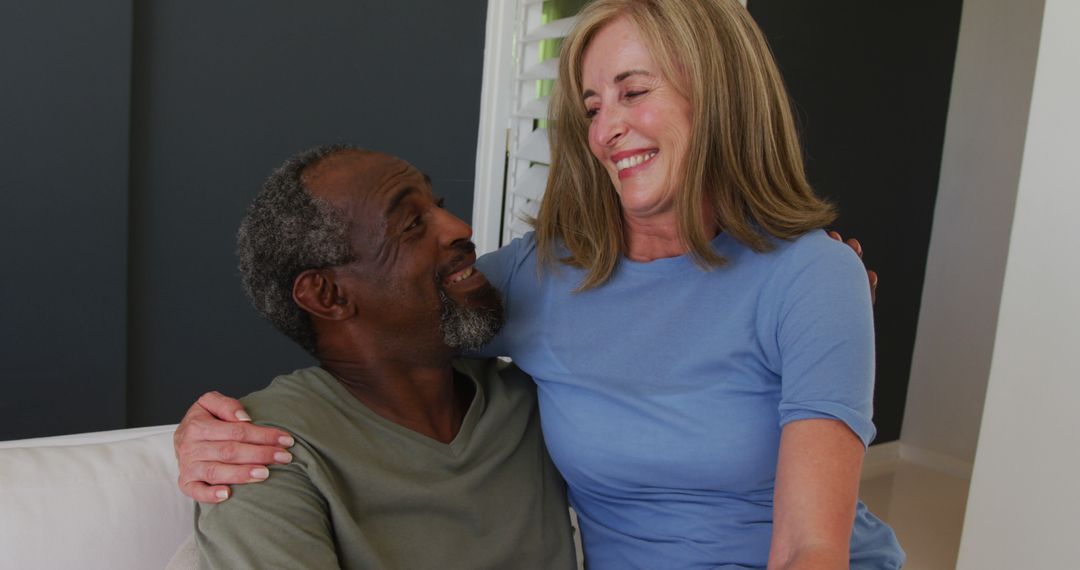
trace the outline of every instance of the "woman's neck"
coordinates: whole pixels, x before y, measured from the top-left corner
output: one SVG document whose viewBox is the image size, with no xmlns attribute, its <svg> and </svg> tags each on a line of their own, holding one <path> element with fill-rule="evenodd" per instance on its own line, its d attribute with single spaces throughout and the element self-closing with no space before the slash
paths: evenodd
<svg viewBox="0 0 1080 570">
<path fill-rule="evenodd" d="M 642 219 L 637 219 L 630 216 L 624 216 L 624 233 L 626 248 L 626 258 L 636 262 L 647 262 L 665 258 L 677 257 L 686 254 L 689 250 L 679 236 L 678 225 L 674 212 Z M 704 216 L 702 222 L 709 237 L 715 237 L 719 232 L 719 227 L 711 216 Z"/>
</svg>

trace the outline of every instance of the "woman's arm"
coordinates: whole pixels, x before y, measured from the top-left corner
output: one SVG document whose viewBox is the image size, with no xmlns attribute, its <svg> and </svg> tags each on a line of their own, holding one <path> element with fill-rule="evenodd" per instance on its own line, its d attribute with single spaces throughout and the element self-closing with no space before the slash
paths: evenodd
<svg viewBox="0 0 1080 570">
<path fill-rule="evenodd" d="M 781 431 L 774 496 L 774 526 L 768 566 L 771 570 L 804 569 L 848 569 L 862 458 L 875 430 L 871 421 L 874 368 L 873 322 L 866 270 L 854 255 L 811 234 L 793 245 L 775 281 L 779 295 L 776 338 L 781 361 Z M 858 254 L 857 244 L 847 243 Z"/>
<path fill-rule="evenodd" d="M 841 421 L 825 419 L 807 419 L 788 423 L 782 430 L 774 497 L 774 526 L 768 566 L 770 570 L 848 569 L 851 532 L 855 514 L 858 488 L 864 449 L 862 441 Z"/>
<path fill-rule="evenodd" d="M 239 401 L 216 392 L 205 394 L 190 407 L 174 434 L 174 447 L 179 467 L 178 485 L 182 493 L 201 503 L 220 503 L 230 496 L 229 484 L 258 482 L 267 479 L 267 464 L 288 464 L 293 457 L 284 449 L 293 445 L 293 438 L 282 430 L 250 424 L 250 418 Z"/>
</svg>

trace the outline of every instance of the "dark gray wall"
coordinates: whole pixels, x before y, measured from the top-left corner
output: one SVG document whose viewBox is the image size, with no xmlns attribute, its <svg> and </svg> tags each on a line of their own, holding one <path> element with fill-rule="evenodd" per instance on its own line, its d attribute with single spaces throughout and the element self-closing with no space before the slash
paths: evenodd
<svg viewBox="0 0 1080 570">
<path fill-rule="evenodd" d="M 80 2 L 69 0 L 6 2 L 0 16 L 0 255 L 1 262 L 0 299 L 0 439 L 123 427 L 125 423 L 125 346 L 128 147 L 131 50 L 131 1 Z"/>
<path fill-rule="evenodd" d="M 233 252 L 235 230 L 245 207 L 271 169 L 297 150 L 326 142 L 350 142 L 398 154 L 428 173 L 451 211 L 468 220 L 471 209 L 486 12 L 486 1 L 404 0 L 348 0 L 200 3 L 160 0 L 133 3 L 56 0 L 7 6 L 0 21 L 0 134 L 4 270 L 0 376 L 6 395 L 0 402 L 0 439 L 174 422 L 201 392 L 214 388 L 237 396 L 262 386 L 275 374 L 308 364 L 309 358 L 255 314 L 239 289 Z"/>
<path fill-rule="evenodd" d="M 809 2 L 750 0 L 748 7 L 768 38 L 781 67 L 800 119 L 809 176 L 818 192 L 835 200 L 842 213 L 835 228 L 847 236 L 857 236 L 866 249 L 865 263 L 879 272 L 881 279 L 875 311 L 877 339 L 877 375 L 875 420 L 879 442 L 898 439 L 904 410 L 941 159 L 962 0 L 938 0 L 934 2 L 868 2 L 864 0 L 824 0 Z"/>
<path fill-rule="evenodd" d="M 252 311 L 239 288 L 233 251 L 235 230 L 245 208 L 270 169 L 299 149 L 328 142 L 350 142 L 400 155 L 428 173 L 450 209 L 467 220 L 471 211 L 486 12 L 484 1 L 403 0 L 294 2 L 288 0 L 214 3 L 213 17 L 182 0 L 156 0 L 136 6 L 134 71 L 130 341 L 130 422 L 136 425 L 175 421 L 200 392 L 213 388 L 237 396 L 263 386 L 274 375 L 311 363 L 310 358 Z"/>
<path fill-rule="evenodd" d="M 171 0 L 115 1 L 46 0 L 7 5 L 0 20 L 0 158 L 0 254 L 5 262 L 0 288 L 0 439 L 173 422 L 198 394 L 213 387 L 237 396 L 263 385 L 273 374 L 309 363 L 309 358 L 255 315 L 240 292 L 234 268 L 233 233 L 247 203 L 271 168 L 302 147 L 343 140 L 400 154 L 430 174 L 454 213 L 469 219 L 479 102 L 486 2 L 432 0 L 187 3 Z M 868 264 L 883 274 L 877 315 L 879 442 L 899 436 L 932 216 L 961 0 L 926 3 L 896 2 L 751 0 L 750 7 L 776 52 L 801 117 L 812 183 L 841 206 L 839 229 L 864 241 Z"/>
</svg>

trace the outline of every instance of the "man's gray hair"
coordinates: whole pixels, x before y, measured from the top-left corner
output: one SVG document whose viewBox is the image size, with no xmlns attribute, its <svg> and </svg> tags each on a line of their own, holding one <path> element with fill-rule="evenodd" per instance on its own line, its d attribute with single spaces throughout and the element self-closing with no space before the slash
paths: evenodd
<svg viewBox="0 0 1080 570">
<path fill-rule="evenodd" d="M 348 145 L 330 145 L 317 147 L 297 154 L 272 173 L 251 205 L 239 228 L 237 239 L 237 252 L 243 288 L 257 310 L 279 330 L 313 354 L 316 348 L 316 335 L 310 316 L 294 302 L 292 293 L 294 280 L 302 271 L 344 264 L 355 258 L 348 240 L 348 223 L 333 206 L 314 197 L 302 186 L 301 177 L 305 169 L 338 152 L 357 149 Z"/>
</svg>

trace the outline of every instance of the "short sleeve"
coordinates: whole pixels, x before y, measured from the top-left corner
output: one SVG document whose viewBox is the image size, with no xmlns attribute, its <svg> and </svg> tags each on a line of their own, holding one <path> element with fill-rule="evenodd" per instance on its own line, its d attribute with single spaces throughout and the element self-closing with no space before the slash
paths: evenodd
<svg viewBox="0 0 1080 570">
<path fill-rule="evenodd" d="M 501 292 L 506 291 L 521 261 L 523 249 L 529 249 L 528 243 L 531 243 L 533 234 L 529 233 L 525 238 L 516 238 L 506 245 L 492 252 L 485 254 L 478 259 L 476 263 L 477 268 L 481 271 L 492 285 Z"/>
<path fill-rule="evenodd" d="M 780 426 L 800 419 L 823 418 L 843 421 L 868 447 L 876 432 L 872 419 L 874 375 L 874 346 L 872 310 L 865 267 L 852 250 L 820 233 L 802 238 L 784 252 L 784 261 L 776 275 L 775 291 L 780 297 L 777 306 L 777 341 L 781 362 Z"/>
<path fill-rule="evenodd" d="M 303 458 L 300 453 L 292 464 L 271 467 L 270 477 L 262 483 L 234 486 L 234 496 L 223 503 L 196 506 L 196 527 L 195 536 L 199 549 L 199 568 L 232 570 L 274 568 L 339 568 L 326 502 L 302 468 Z M 294 447 L 294 453 L 301 451 Z"/>
<path fill-rule="evenodd" d="M 463 355 L 473 357 L 488 357 L 505 356 L 510 353 L 507 339 L 511 334 L 509 328 L 515 322 L 511 317 L 518 307 L 514 306 L 515 300 L 519 301 L 528 295 L 519 294 L 522 287 L 535 286 L 536 274 L 522 275 L 526 271 L 535 272 L 535 265 L 529 263 L 530 255 L 535 248 L 534 234 L 530 232 L 523 237 L 514 239 L 510 243 L 495 251 L 484 255 L 477 260 L 476 266 L 499 292 L 504 304 L 507 323 L 499 334 L 477 352 Z"/>
</svg>

